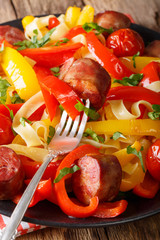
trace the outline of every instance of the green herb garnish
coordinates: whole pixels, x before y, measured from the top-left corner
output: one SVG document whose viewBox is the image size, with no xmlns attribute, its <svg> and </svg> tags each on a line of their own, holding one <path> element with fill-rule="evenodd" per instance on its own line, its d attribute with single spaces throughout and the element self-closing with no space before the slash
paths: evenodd
<svg viewBox="0 0 160 240">
<path fill-rule="evenodd" d="M 156 104 L 153 104 L 152 106 L 153 112 L 148 112 L 148 117 L 152 119 L 153 120 L 159 120 L 160 118 L 160 105 Z"/>
<path fill-rule="evenodd" d="M 90 23 L 86 23 L 82 26 L 85 31 L 88 32 L 93 31 L 91 30 L 95 30 L 99 33 L 97 33 L 98 35 L 102 33 L 106 32 L 110 34 L 113 33 L 113 28 L 111 28 L 107 29 L 100 26 L 96 23 L 92 22 Z"/>
<path fill-rule="evenodd" d="M 31 121 L 24 117 L 21 117 L 20 120 L 19 120 L 23 127 L 25 127 L 25 122 L 28 122 L 29 124 L 33 123 Z"/>
<path fill-rule="evenodd" d="M 59 46 L 64 43 L 66 43 L 70 40 L 67 38 L 62 38 L 62 39 L 58 41 L 53 45 L 55 46 Z"/>
<path fill-rule="evenodd" d="M 133 55 L 132 59 L 133 63 L 133 67 L 136 68 L 136 65 L 135 58 L 140 55 L 140 54 L 139 50 L 135 55 Z"/>
<path fill-rule="evenodd" d="M 47 139 L 47 143 L 48 145 L 51 141 L 55 133 L 55 128 L 53 126 L 49 126 L 49 135 Z"/>
<path fill-rule="evenodd" d="M 54 76 L 58 77 L 60 75 L 59 70 L 60 72 L 60 68 L 58 67 L 52 67 L 54 68 L 50 68 L 50 69 L 52 72 Z"/>
<path fill-rule="evenodd" d="M 143 162 L 142 155 L 141 151 L 143 151 L 143 147 L 141 147 L 140 151 L 138 151 L 134 148 L 130 147 L 132 146 L 130 144 L 127 148 L 127 154 L 133 154 L 139 158 L 143 171 L 144 173 L 145 171 L 145 170 Z"/>
<path fill-rule="evenodd" d="M 71 168 L 66 167 L 62 169 L 61 168 L 59 175 L 58 174 L 57 178 L 54 179 L 54 183 L 58 183 L 63 177 L 69 174 L 72 174 L 81 169 L 76 165 L 75 165 Z"/>
<path fill-rule="evenodd" d="M 118 132 L 115 132 L 111 138 L 111 139 L 116 140 L 120 138 L 122 138 L 126 139 L 126 138 L 122 133 L 117 131 Z"/>
<path fill-rule="evenodd" d="M 133 74 L 129 77 L 124 77 L 122 80 L 118 80 L 116 79 L 112 82 L 115 83 L 119 83 L 125 86 L 137 86 L 142 79 L 143 78 L 143 74 L 142 73 L 140 74 Z"/>
<path fill-rule="evenodd" d="M 20 96 L 16 93 L 15 92 L 11 98 L 11 102 L 12 104 L 23 103 L 25 102 L 25 100 L 20 98 Z"/>
<path fill-rule="evenodd" d="M 0 102 L 4 104 L 6 102 L 7 96 L 7 90 L 9 86 L 12 86 L 10 84 L 6 79 L 2 79 L 2 77 L 0 77 Z"/>
<path fill-rule="evenodd" d="M 104 143 L 104 138 L 101 136 L 99 136 L 93 131 L 89 128 L 87 128 L 84 133 L 83 136 L 85 137 L 89 136 L 92 137 L 93 140 L 97 142 L 101 142 Z"/>
<path fill-rule="evenodd" d="M 97 120 L 98 120 L 100 116 L 99 113 L 96 112 L 96 110 L 85 107 L 81 102 L 77 101 L 78 102 L 75 106 L 75 107 L 79 112 L 84 111 L 89 118 L 96 121 Z"/>
</svg>

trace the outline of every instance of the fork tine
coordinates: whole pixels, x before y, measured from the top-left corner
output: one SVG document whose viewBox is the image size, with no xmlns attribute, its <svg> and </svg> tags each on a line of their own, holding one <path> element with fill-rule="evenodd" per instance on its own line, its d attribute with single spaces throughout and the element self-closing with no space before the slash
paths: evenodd
<svg viewBox="0 0 160 240">
<path fill-rule="evenodd" d="M 64 137 L 69 133 L 71 126 L 71 125 L 73 121 L 71 117 L 69 117 L 69 118 L 66 125 L 62 135 L 62 137 Z"/>
<path fill-rule="evenodd" d="M 77 138 L 81 138 L 83 134 L 86 124 L 88 116 L 84 113 L 80 124 L 78 132 L 76 136 Z M 86 101 L 85 107 L 89 108 L 90 104 L 90 102 L 88 98 Z"/>
<path fill-rule="evenodd" d="M 74 137 L 75 133 L 76 134 L 80 120 L 80 115 L 78 115 L 74 121 L 72 128 L 70 132 L 69 137 Z"/>
<path fill-rule="evenodd" d="M 65 125 L 67 117 L 68 116 L 66 111 L 63 111 L 61 118 L 61 119 L 60 123 L 59 123 L 55 133 L 55 135 L 59 135 L 62 131 Z"/>
</svg>

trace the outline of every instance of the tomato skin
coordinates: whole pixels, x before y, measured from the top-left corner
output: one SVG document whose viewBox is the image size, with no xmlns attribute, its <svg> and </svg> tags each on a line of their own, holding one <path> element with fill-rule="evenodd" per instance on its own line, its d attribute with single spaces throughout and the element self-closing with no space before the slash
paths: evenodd
<svg viewBox="0 0 160 240">
<path fill-rule="evenodd" d="M 160 181 L 160 139 L 159 139 L 155 141 L 150 147 L 147 154 L 146 163 L 147 168 L 150 174 L 151 174 L 153 178 L 159 181 Z"/>
<path fill-rule="evenodd" d="M 10 118 L 0 113 L 0 145 L 7 144 L 11 143 L 14 138 L 14 135 L 12 129 L 11 130 L 12 123 Z"/>
<path fill-rule="evenodd" d="M 49 18 L 49 22 L 48 29 L 50 30 L 55 27 L 59 25 L 60 24 L 59 20 L 55 17 L 51 17 L 53 18 Z"/>
<path fill-rule="evenodd" d="M 43 163 L 39 162 L 36 162 L 25 156 L 21 155 L 19 155 L 20 158 L 25 171 L 25 178 L 27 179 L 31 179 L 34 175 L 38 169 L 41 165 Z M 46 180 L 50 178 L 53 180 L 55 179 L 56 172 L 58 167 L 62 160 L 59 160 L 55 162 L 51 162 L 46 169 L 42 177 L 43 180 Z"/>
<path fill-rule="evenodd" d="M 144 51 L 144 42 L 142 38 L 138 33 L 133 30 L 129 29 L 121 29 L 119 30 L 118 30 L 109 35 L 109 36 L 106 41 L 106 47 L 113 50 L 113 53 L 118 57 L 132 56 L 136 54 L 139 50 L 140 54 L 141 55 L 142 55 Z"/>
</svg>

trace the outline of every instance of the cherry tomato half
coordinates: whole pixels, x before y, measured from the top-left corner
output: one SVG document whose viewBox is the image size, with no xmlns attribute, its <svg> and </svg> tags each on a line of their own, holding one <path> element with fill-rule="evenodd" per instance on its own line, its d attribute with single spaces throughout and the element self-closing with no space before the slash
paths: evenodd
<svg viewBox="0 0 160 240">
<path fill-rule="evenodd" d="M 159 139 L 155 141 L 150 147 L 147 154 L 146 163 L 147 168 L 149 172 L 152 176 L 154 178 L 159 181 L 160 181 L 160 139 Z"/>
<path fill-rule="evenodd" d="M 25 171 L 25 178 L 27 179 L 31 179 L 34 175 L 38 169 L 41 165 L 43 163 L 39 162 L 36 162 L 25 156 L 21 155 L 19 155 L 20 158 Z M 43 180 L 46 180 L 50 178 L 53 180 L 55 179 L 56 172 L 58 167 L 62 160 L 59 160 L 55 162 L 52 162 L 49 164 L 42 177 Z"/>
<path fill-rule="evenodd" d="M 132 56 L 136 54 L 138 52 L 140 52 L 140 55 L 142 55 L 144 51 L 144 42 L 142 38 L 138 33 L 133 30 L 129 29 L 121 29 L 119 30 L 118 30 L 109 35 L 109 36 L 106 41 L 106 47 L 110 48 L 108 49 L 113 49 L 113 53 L 118 57 Z"/>
<path fill-rule="evenodd" d="M 49 18 L 49 22 L 48 29 L 50 30 L 55 27 L 59 25 L 60 24 L 59 20 L 55 17 L 51 17 L 53 18 Z"/>
<path fill-rule="evenodd" d="M 12 129 L 11 130 L 12 123 L 9 117 L 6 116 L 0 113 L 0 145 L 7 144 L 11 143 L 14 138 L 14 135 Z"/>
</svg>

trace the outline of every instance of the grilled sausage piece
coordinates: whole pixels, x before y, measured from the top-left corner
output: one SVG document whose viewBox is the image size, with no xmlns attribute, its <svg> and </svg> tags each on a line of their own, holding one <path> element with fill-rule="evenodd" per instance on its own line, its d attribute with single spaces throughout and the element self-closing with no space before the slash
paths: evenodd
<svg viewBox="0 0 160 240">
<path fill-rule="evenodd" d="M 81 98 L 85 99 L 89 98 L 92 106 L 97 110 L 101 108 L 102 107 L 104 103 L 111 84 L 111 79 L 108 73 L 107 72 L 100 64 L 93 60 L 88 58 L 82 58 L 84 59 L 79 59 L 75 61 L 71 64 L 67 63 L 62 67 L 60 75 L 63 76 L 63 81 L 69 84 L 78 95 Z M 61 72 L 66 72 L 65 75 Z M 68 71 L 65 71 L 67 67 Z M 68 66 L 69 64 L 69 68 L 68 70 Z"/>
<path fill-rule="evenodd" d="M 131 23 L 130 19 L 125 15 L 122 13 L 114 11 L 104 11 L 106 12 L 99 13 L 95 16 L 94 21 L 95 22 L 102 27 L 107 28 L 113 28 L 114 32 L 115 31 L 122 28 L 129 28 L 129 27 Z"/>
<path fill-rule="evenodd" d="M 160 40 L 156 40 L 152 42 L 145 48 L 144 56 L 145 55 L 153 57 L 160 57 Z"/>
<path fill-rule="evenodd" d="M 78 159 L 76 164 L 80 167 L 80 170 L 74 173 L 72 177 L 73 191 L 79 201 L 80 200 L 82 203 L 89 204 L 90 199 L 95 196 L 98 196 L 99 200 L 102 201 L 110 201 L 115 198 L 119 191 L 122 175 L 122 170 L 118 160 L 115 156 L 111 155 L 97 154 L 93 155 L 86 155 L 80 159 L 79 160 Z"/>
<path fill-rule="evenodd" d="M 0 147 L 0 198 L 1 200 L 5 200 L 13 198 L 22 188 L 23 186 L 24 174 L 24 170 L 22 166 L 21 162 L 18 156 L 12 149 L 5 147 Z"/>
<path fill-rule="evenodd" d="M 4 26 L 0 26 L 0 40 L 6 39 L 4 40 L 6 40 L 11 44 L 16 43 L 16 42 L 25 40 L 25 38 L 24 34 L 20 29 L 7 25 L 2 25 Z"/>
</svg>

